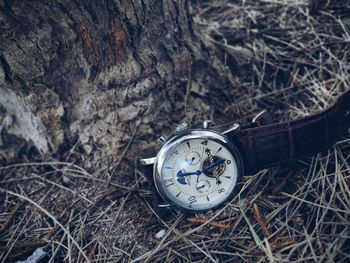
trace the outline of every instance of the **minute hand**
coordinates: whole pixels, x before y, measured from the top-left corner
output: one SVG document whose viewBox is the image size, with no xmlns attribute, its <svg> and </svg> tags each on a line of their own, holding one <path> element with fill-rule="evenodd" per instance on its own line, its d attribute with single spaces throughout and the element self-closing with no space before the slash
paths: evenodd
<svg viewBox="0 0 350 263">
<path fill-rule="evenodd" d="M 225 160 L 221 160 L 217 162 L 210 165 L 206 168 L 202 170 L 198 170 L 195 172 L 186 172 L 178 171 L 180 172 L 176 175 L 179 177 L 194 175 L 199 175 L 204 172 L 205 172 L 218 165 L 224 162 L 225 162 Z"/>
<path fill-rule="evenodd" d="M 201 172 L 205 172 L 216 166 L 221 164 L 222 163 L 226 161 L 222 159 L 223 160 L 220 160 L 210 165 L 206 168 L 202 170 L 201 171 Z"/>
</svg>

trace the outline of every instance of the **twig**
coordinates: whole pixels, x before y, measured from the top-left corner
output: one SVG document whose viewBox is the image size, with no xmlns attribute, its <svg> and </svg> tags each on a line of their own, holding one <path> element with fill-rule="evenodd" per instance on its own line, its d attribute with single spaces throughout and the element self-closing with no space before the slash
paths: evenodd
<svg viewBox="0 0 350 263">
<path fill-rule="evenodd" d="M 4 224 L 0 225 L 0 234 L 2 234 L 7 228 L 14 218 L 15 215 L 17 211 L 21 205 L 22 204 L 17 204 L 12 210 L 7 217 L 7 219 Z"/>
<path fill-rule="evenodd" d="M 222 223 L 220 222 L 214 221 L 210 221 L 209 224 L 215 227 L 223 229 L 228 229 L 232 226 L 231 225 Z M 208 221 L 209 219 L 210 218 L 198 217 L 191 217 L 193 218 L 188 218 L 188 222 L 189 221 L 193 223 L 204 223 Z"/>
<path fill-rule="evenodd" d="M 266 223 L 264 218 L 261 214 L 259 209 L 256 203 L 254 203 L 254 209 L 253 209 L 255 217 L 262 230 L 265 237 L 266 238 L 268 238 L 271 234 L 269 229 Z"/>
</svg>

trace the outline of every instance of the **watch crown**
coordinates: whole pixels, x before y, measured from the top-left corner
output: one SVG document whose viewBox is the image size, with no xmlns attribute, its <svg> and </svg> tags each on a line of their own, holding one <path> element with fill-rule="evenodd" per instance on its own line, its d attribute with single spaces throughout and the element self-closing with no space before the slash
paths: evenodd
<svg viewBox="0 0 350 263">
<path fill-rule="evenodd" d="M 211 121 L 209 120 L 205 120 L 203 123 L 203 128 L 206 129 L 210 127 L 211 125 Z"/>
<path fill-rule="evenodd" d="M 185 122 L 182 123 L 178 125 L 177 126 L 175 131 L 177 132 L 181 132 L 187 129 L 188 129 L 188 124 Z"/>
<path fill-rule="evenodd" d="M 161 145 L 162 147 L 166 142 L 166 138 L 162 136 L 161 136 L 157 139 L 157 143 Z"/>
</svg>

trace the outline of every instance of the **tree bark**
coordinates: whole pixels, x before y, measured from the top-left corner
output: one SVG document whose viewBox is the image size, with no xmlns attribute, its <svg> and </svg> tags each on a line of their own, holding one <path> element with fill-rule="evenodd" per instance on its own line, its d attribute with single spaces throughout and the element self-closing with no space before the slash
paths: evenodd
<svg viewBox="0 0 350 263">
<path fill-rule="evenodd" d="M 225 72 L 217 59 L 212 57 L 198 37 L 192 22 L 190 4 L 185 1 L 128 1 L 124 0 L 86 1 L 15 1 L 1 0 L 0 5 L 0 26 L 1 30 L 0 43 L 0 129 L 2 134 L 0 144 L 0 163 L 16 162 L 25 156 L 31 158 L 36 155 L 61 157 L 81 158 L 86 167 L 107 166 L 118 161 L 127 144 L 132 140 L 138 144 L 127 153 L 135 158 L 140 149 L 154 143 L 155 139 L 162 132 L 169 133 L 175 125 L 183 120 L 194 122 L 212 116 L 213 111 L 210 106 L 209 85 L 220 87 L 233 82 L 230 74 L 221 77 L 217 70 L 221 66 L 221 72 Z M 221 93 L 212 96 L 223 97 Z"/>
</svg>

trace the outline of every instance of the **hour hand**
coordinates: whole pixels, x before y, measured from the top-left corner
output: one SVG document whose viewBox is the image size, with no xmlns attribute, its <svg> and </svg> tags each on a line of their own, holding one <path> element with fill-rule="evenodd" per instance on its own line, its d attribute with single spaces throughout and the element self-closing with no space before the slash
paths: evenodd
<svg viewBox="0 0 350 263">
<path fill-rule="evenodd" d="M 177 181 L 181 184 L 186 185 L 187 183 L 190 184 L 189 181 L 190 180 L 186 180 L 186 176 L 194 175 L 195 174 L 199 174 L 197 173 L 201 171 L 191 172 L 185 172 L 182 170 L 180 170 L 177 174 Z"/>
<path fill-rule="evenodd" d="M 177 173 L 177 177 L 181 177 L 193 175 L 199 174 L 202 172 L 199 170 L 195 172 L 184 172 L 181 170 Z"/>
</svg>

